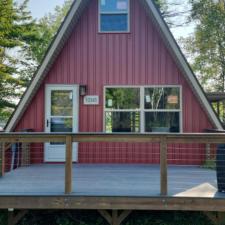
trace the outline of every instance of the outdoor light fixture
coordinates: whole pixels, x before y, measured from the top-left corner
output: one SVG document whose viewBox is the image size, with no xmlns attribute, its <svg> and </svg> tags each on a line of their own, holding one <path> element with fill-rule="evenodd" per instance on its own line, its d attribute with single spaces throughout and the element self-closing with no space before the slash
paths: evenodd
<svg viewBox="0 0 225 225">
<path fill-rule="evenodd" d="M 87 92 L 87 85 L 80 85 L 79 92 L 80 92 L 80 96 L 85 96 Z"/>
</svg>

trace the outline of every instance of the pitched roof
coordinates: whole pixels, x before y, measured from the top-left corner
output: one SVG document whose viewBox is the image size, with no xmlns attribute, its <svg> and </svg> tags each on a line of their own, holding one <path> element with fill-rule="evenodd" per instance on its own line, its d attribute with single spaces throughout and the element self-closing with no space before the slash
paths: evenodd
<svg viewBox="0 0 225 225">
<path fill-rule="evenodd" d="M 15 127 L 17 123 L 22 116 L 28 105 L 37 91 L 41 84 L 41 83 L 47 74 L 59 53 L 60 52 L 80 17 L 84 9 L 90 0 L 75 0 L 70 10 L 53 41 L 35 75 L 17 107 L 7 124 L 5 128 L 6 132 L 12 131 Z M 209 117 L 213 123 L 218 129 L 222 129 L 222 126 L 220 122 L 206 96 L 201 86 L 195 76 L 186 59 L 182 53 L 180 49 L 168 27 L 161 15 L 161 14 L 155 5 L 152 0 L 140 0 L 145 8 L 151 19 L 152 19 L 174 59 L 181 70 L 194 91 L 200 102 L 206 111 Z"/>
</svg>

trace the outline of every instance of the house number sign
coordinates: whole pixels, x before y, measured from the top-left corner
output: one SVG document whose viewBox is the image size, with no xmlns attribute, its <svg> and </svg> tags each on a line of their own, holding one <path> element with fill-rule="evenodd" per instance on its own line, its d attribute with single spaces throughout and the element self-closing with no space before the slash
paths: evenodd
<svg viewBox="0 0 225 225">
<path fill-rule="evenodd" d="M 99 103 L 99 96 L 85 96 L 84 99 L 84 105 L 98 105 Z"/>
</svg>

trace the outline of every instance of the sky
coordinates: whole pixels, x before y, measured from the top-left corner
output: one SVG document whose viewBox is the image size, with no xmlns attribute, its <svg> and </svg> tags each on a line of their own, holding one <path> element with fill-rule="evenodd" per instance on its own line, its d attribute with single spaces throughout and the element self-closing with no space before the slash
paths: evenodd
<svg viewBox="0 0 225 225">
<path fill-rule="evenodd" d="M 29 3 L 29 8 L 31 11 L 34 18 L 40 18 L 42 17 L 46 14 L 50 12 L 53 12 L 55 7 L 58 5 L 62 5 L 64 1 L 65 0 L 30 0 Z M 186 37 L 191 33 L 193 32 L 194 26 L 195 25 L 189 25 L 189 26 L 173 28 L 172 31 L 174 35 L 177 40 L 181 37 Z M 188 0 L 182 0 L 182 7 L 177 7 L 176 5 L 171 8 L 171 10 L 176 11 L 181 11 L 187 8 L 188 6 Z M 178 2 L 181 0 L 167 0 L 170 2 Z M 18 0 L 20 1 L 22 0 Z"/>
<path fill-rule="evenodd" d="M 34 18 L 38 18 L 42 17 L 46 14 L 50 12 L 53 12 L 54 8 L 58 5 L 62 5 L 64 1 L 65 0 L 30 0 L 29 3 L 29 7 L 31 11 Z"/>
</svg>

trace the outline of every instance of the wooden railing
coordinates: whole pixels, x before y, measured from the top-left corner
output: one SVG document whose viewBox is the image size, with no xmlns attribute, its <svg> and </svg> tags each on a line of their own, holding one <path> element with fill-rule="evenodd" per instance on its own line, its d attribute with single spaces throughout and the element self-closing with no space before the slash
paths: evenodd
<svg viewBox="0 0 225 225">
<path fill-rule="evenodd" d="M 0 133 L 0 164 L 4 164 L 4 145 L 12 143 L 35 143 L 64 142 L 66 145 L 66 151 L 65 174 L 65 194 L 70 194 L 72 191 L 72 152 L 72 142 L 83 143 L 110 142 L 115 142 L 119 143 L 123 142 L 130 143 L 160 143 L 160 177 L 161 185 L 160 183 L 161 195 L 163 196 L 167 195 L 168 191 L 167 172 L 167 148 L 168 144 L 173 144 L 177 143 L 182 144 L 195 144 L 193 143 L 202 144 L 216 144 L 225 143 L 225 134 L 221 133 L 187 134 L 116 134 L 94 133 L 78 133 L 74 134 L 62 133 L 20 133 Z"/>
</svg>

